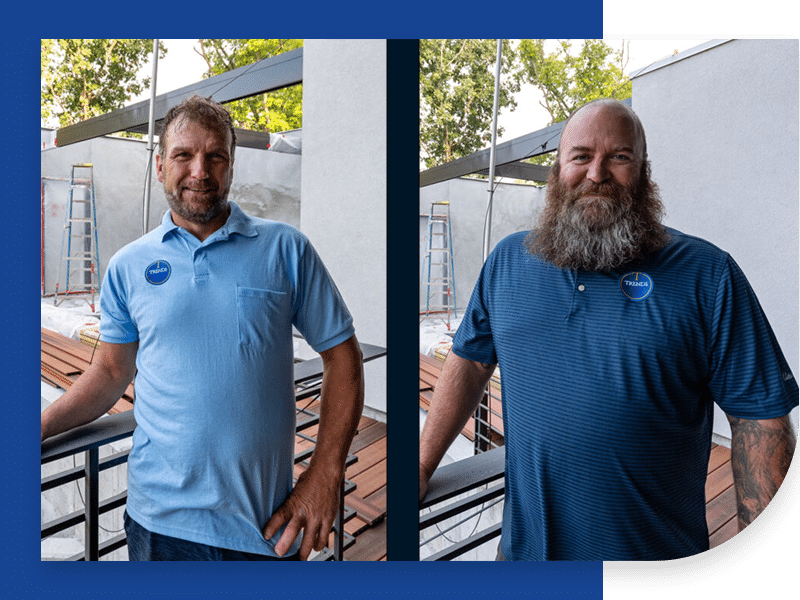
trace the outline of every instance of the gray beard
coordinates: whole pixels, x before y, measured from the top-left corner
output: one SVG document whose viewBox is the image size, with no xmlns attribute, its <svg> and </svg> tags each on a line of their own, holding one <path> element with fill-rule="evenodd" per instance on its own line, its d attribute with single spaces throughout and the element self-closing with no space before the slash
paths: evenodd
<svg viewBox="0 0 800 600">
<path fill-rule="evenodd" d="M 169 206 L 172 211 L 188 221 L 192 223 L 205 225 L 227 210 L 227 193 L 222 196 L 216 196 L 210 201 L 206 203 L 203 209 L 193 209 L 185 202 L 180 199 L 176 193 L 164 191 Z"/>
<path fill-rule="evenodd" d="M 595 228 L 585 217 L 584 209 L 577 205 L 572 205 L 563 211 L 559 220 L 552 229 L 553 245 L 556 250 L 551 260 L 559 266 L 565 268 L 592 271 L 608 272 L 636 258 L 640 253 L 641 224 L 635 215 L 618 216 L 613 222 L 600 229 Z M 608 207 L 603 208 L 608 211 Z"/>
<path fill-rule="evenodd" d="M 602 272 L 610 272 L 667 244 L 669 237 L 660 222 L 663 210 L 657 188 L 648 177 L 644 179 L 644 185 L 636 185 L 629 189 L 614 183 L 582 185 L 570 190 L 555 175 L 549 182 L 545 209 L 536 228 L 526 239 L 526 246 L 532 254 L 540 255 L 560 268 Z M 582 196 L 595 190 L 610 198 L 597 198 L 589 201 Z"/>
</svg>

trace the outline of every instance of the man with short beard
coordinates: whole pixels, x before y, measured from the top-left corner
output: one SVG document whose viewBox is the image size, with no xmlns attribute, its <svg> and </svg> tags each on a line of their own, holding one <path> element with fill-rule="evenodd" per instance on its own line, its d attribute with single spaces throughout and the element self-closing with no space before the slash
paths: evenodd
<svg viewBox="0 0 800 600">
<path fill-rule="evenodd" d="M 245 560 L 306 559 L 312 549 L 321 550 L 326 544 L 339 503 L 347 453 L 363 408 L 362 360 L 351 317 L 325 267 L 306 237 L 289 225 L 249 216 L 227 198 L 231 185 L 236 137 L 229 113 L 216 102 L 196 96 L 169 110 L 164 120 L 155 164 L 170 207 L 158 228 L 121 249 L 111 258 L 101 291 L 101 342 L 94 362 L 78 381 L 41 415 L 42 440 L 100 417 L 114 405 L 136 373 L 134 410 L 137 424 L 128 464 L 128 496 L 125 521 L 129 560 Z M 316 447 L 308 466 L 293 487 L 295 404 L 293 368 L 293 325 L 322 357 L 323 366 L 320 420 Z"/>
<path fill-rule="evenodd" d="M 565 124 L 548 184 L 546 207 L 535 230 L 510 235 L 498 244 L 484 266 L 438 382 L 420 441 L 420 498 L 424 497 L 431 474 L 474 410 L 497 364 L 501 373 L 506 462 L 504 514 L 498 560 L 666 560 L 693 555 L 709 548 L 704 489 L 711 442 L 714 401 L 726 412 L 732 428 L 732 460 L 740 529 L 749 524 L 770 501 L 787 472 L 796 440 L 788 414 L 798 403 L 798 387 L 751 287 L 732 258 L 712 244 L 661 225 L 662 204 L 650 174 L 644 130 L 633 110 L 618 102 L 604 99 L 579 108 Z"/>
</svg>

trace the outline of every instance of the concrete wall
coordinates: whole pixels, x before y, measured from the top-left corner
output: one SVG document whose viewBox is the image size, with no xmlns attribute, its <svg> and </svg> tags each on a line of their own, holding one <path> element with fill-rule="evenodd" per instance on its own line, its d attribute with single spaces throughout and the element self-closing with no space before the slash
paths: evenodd
<svg viewBox="0 0 800 600">
<path fill-rule="evenodd" d="M 41 152 L 41 170 L 44 192 L 44 230 L 45 294 L 54 293 L 66 207 L 69 196 L 69 180 L 72 164 L 92 162 L 97 210 L 98 242 L 101 274 L 105 272 L 109 259 L 119 249 L 142 235 L 143 197 L 147 158 L 146 143 L 142 141 L 108 137 L 102 137 L 59 148 L 49 146 Z M 300 156 L 296 155 L 238 147 L 235 154 L 234 173 L 229 199 L 236 202 L 251 215 L 282 221 L 300 228 Z M 157 226 L 168 207 L 161 183 L 157 181 L 153 164 L 149 221 L 149 230 Z M 65 278 L 62 266 L 59 289 L 63 291 Z M 42 130 L 43 143 L 50 138 L 50 131 Z M 75 177 L 86 177 L 86 170 L 78 169 Z"/>
<path fill-rule="evenodd" d="M 488 198 L 488 181 L 459 178 L 420 188 L 419 221 L 419 247 L 420 275 L 419 287 L 420 311 L 425 309 L 427 274 L 422 272 L 424 262 L 426 235 L 432 202 L 449 201 L 450 219 L 453 241 L 453 256 L 455 280 L 455 299 L 459 317 L 467 305 L 482 265 L 484 223 Z M 493 199 L 491 242 L 492 248 L 506 236 L 517 231 L 530 229 L 545 200 L 545 189 L 531 185 L 500 183 L 494 192 Z"/>
<path fill-rule="evenodd" d="M 633 107 L 644 123 L 654 178 L 660 187 L 667 210 L 666 224 L 704 238 L 730 252 L 749 279 L 772 326 L 796 378 L 798 374 L 798 159 L 798 40 L 732 40 L 693 54 L 691 50 L 673 57 L 664 67 L 633 77 Z M 729 436 L 727 421 L 719 410 L 714 431 Z M 797 409 L 792 414 L 797 425 Z"/>
<path fill-rule="evenodd" d="M 382 40 L 306 40 L 304 44 L 304 103 L 301 229 L 307 234 L 325 262 L 354 317 L 356 332 L 359 341 L 386 347 L 386 42 Z M 366 402 L 369 408 L 386 412 L 386 357 L 366 365 Z"/>
</svg>

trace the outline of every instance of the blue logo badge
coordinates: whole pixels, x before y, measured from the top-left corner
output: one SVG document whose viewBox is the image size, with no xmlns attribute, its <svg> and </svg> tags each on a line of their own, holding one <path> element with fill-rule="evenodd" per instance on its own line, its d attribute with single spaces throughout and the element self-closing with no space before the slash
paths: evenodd
<svg viewBox="0 0 800 600">
<path fill-rule="evenodd" d="M 155 285 L 160 285 L 167 281 L 171 274 L 171 267 L 169 263 L 163 260 L 158 260 L 147 267 L 145 271 L 145 277 L 148 282 Z"/>
<path fill-rule="evenodd" d="M 651 277 L 645 273 L 641 272 L 632 272 L 623 276 L 620 281 L 620 287 L 625 296 L 632 301 L 641 301 L 645 299 L 652 293 L 653 287 L 653 281 Z"/>
</svg>

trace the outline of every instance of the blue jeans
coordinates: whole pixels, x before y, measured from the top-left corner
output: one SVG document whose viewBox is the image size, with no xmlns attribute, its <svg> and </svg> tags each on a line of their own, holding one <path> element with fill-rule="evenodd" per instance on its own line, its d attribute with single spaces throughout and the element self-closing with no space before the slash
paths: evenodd
<svg viewBox="0 0 800 600">
<path fill-rule="evenodd" d="M 300 560 L 298 554 L 282 558 L 215 547 L 154 533 L 146 529 L 131 518 L 126 511 L 124 515 L 124 525 L 127 538 L 129 561 L 249 561 Z"/>
</svg>

